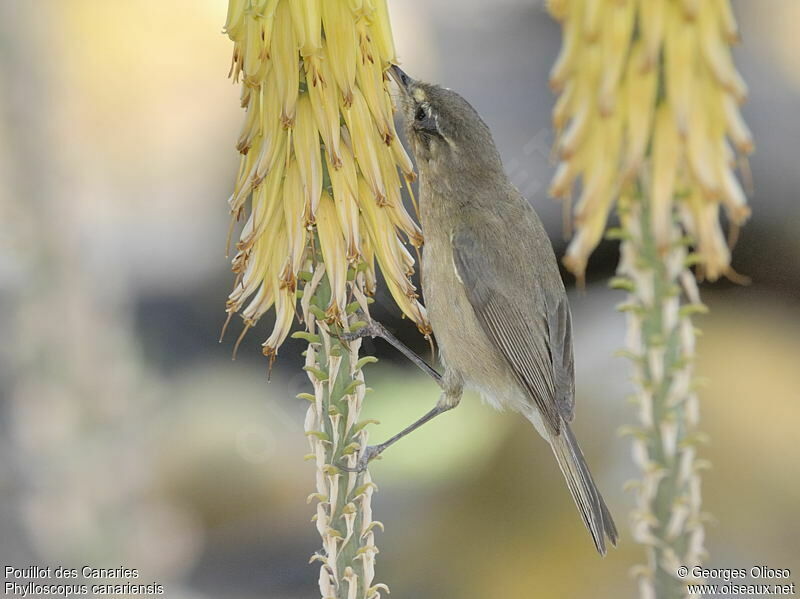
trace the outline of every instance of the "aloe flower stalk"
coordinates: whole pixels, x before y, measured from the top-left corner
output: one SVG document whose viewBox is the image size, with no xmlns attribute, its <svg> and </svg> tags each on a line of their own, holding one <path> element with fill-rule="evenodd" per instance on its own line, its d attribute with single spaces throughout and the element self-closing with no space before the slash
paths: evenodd
<svg viewBox="0 0 800 599">
<path fill-rule="evenodd" d="M 660 251 L 651 216 L 652 205 L 642 193 L 620 197 L 619 212 L 624 233 L 618 276 L 611 284 L 629 291 L 628 301 L 619 307 L 627 314 L 628 329 L 626 354 L 634 364 L 635 402 L 638 408 L 639 426 L 627 428 L 632 440 L 634 460 L 642 472 L 642 478 L 627 485 L 636 493 L 636 506 L 631 518 L 634 539 L 647 548 L 648 563 L 634 569 L 643 598 L 685 597 L 687 580 L 676 577 L 679 566 L 700 564 L 705 556 L 700 471 L 708 463 L 696 457 L 697 445 L 705 437 L 697 431 L 699 405 L 693 382 L 695 332 L 691 315 L 707 311 L 701 302 L 695 280 L 687 266 L 688 252 L 680 225 L 674 224 L 669 231 L 670 250 L 665 254 Z"/>
<path fill-rule="evenodd" d="M 228 322 L 238 312 L 244 324 L 239 340 L 273 307 L 276 325 L 262 347 L 271 364 L 299 314 L 306 329 L 294 335 L 307 339 L 306 368 L 315 393 L 300 395 L 311 402 L 306 419 L 306 431 L 317 470 L 316 523 L 324 548 L 312 558 L 321 562 L 319 584 L 323 599 L 372 599 L 388 589 L 373 582 L 375 553 L 370 501 L 374 488 L 368 472 L 348 473 L 336 464 L 354 467 L 367 443 L 366 423 L 358 420 L 365 392 L 359 341 L 341 341 L 340 334 L 365 323 L 356 321 L 356 313 L 369 317 L 369 302 L 376 289 L 376 262 L 398 307 L 426 336 L 431 331 L 411 278 L 415 261 L 405 242 L 421 247 L 422 234 L 401 203 L 401 184 L 409 186 L 414 177 L 412 163 L 398 139 L 393 120 L 394 106 L 387 89 L 386 69 L 396 60 L 386 0 L 230 0 L 225 31 L 235 44 L 230 75 L 241 84 L 241 103 L 247 112 L 237 144 L 242 159 L 230 203 L 232 236 L 236 221 L 244 220 L 233 260 L 236 282 L 227 302 Z"/>
<path fill-rule="evenodd" d="M 335 465 L 343 459 L 353 459 L 367 443 L 368 437 L 366 426 L 373 421 L 357 421 L 366 392 L 362 367 L 377 360 L 369 356 L 359 359 L 360 339 L 348 343 L 338 339 L 327 323 L 328 317 L 323 307 L 328 304 L 332 287 L 322 264 L 318 264 L 312 279 L 304 287 L 302 310 L 308 331 L 298 334 L 309 341 L 305 368 L 313 385 L 313 393 L 299 395 L 310 402 L 305 421 L 305 428 L 311 451 L 307 457 L 316 464 L 316 492 L 309 496 L 309 501 L 317 500 L 314 519 L 323 543 L 323 550 L 311 558 L 321 563 L 319 586 L 323 598 L 372 598 L 389 589 L 383 583 L 373 584 L 376 549 L 373 528 L 384 528 L 380 522 L 372 520 L 371 498 L 376 488 L 368 471 L 361 473 L 344 471 Z M 348 311 L 353 312 L 356 306 L 366 303 L 361 296 Z"/>
<path fill-rule="evenodd" d="M 582 279 L 590 255 L 605 233 L 609 215 L 615 207 L 622 226 L 606 234 L 622 240 L 618 277 L 611 284 L 629 291 L 629 300 L 621 307 L 628 312 L 628 353 L 635 365 L 640 426 L 632 429 L 635 460 L 643 472 L 637 483 L 637 508 L 632 517 L 634 538 L 646 547 L 647 563 L 637 570 L 642 597 L 685 597 L 687 588 L 676 572 L 679 564 L 698 565 L 704 556 L 699 469 L 704 463 L 695 457 L 699 405 L 691 383 L 695 332 L 689 315 L 704 310 L 690 267 L 702 278 L 736 277 L 730 266 L 730 249 L 720 223 L 719 212 L 723 208 L 731 225 L 731 239 L 750 213 L 735 169 L 753 149 L 752 137 L 738 109 L 748 91 L 733 63 L 729 46 L 738 39 L 737 26 L 728 0 L 548 0 L 549 11 L 563 26 L 563 49 L 551 71 L 551 85 L 560 94 L 552 115 L 558 135 L 556 151 L 560 161 L 550 189 L 554 196 L 564 198 L 573 214 L 574 234 L 564 259 L 565 266 Z M 570 194 L 579 180 L 581 191 L 573 207 Z"/>
</svg>

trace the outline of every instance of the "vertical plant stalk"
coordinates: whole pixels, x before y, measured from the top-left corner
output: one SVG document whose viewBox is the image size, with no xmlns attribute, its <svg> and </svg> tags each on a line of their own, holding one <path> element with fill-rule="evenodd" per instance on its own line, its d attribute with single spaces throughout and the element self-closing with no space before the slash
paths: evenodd
<svg viewBox="0 0 800 599">
<path fill-rule="evenodd" d="M 617 278 L 611 284 L 629 290 L 628 300 L 621 308 L 628 316 L 628 354 L 634 365 L 635 398 L 639 413 L 639 427 L 631 429 L 634 459 L 642 472 L 642 479 L 628 486 L 635 488 L 637 504 L 632 519 L 634 539 L 646 547 L 647 565 L 635 569 L 642 598 L 680 598 L 686 595 L 686 581 L 676 576 L 679 566 L 700 564 L 704 557 L 704 533 L 699 471 L 706 462 L 696 459 L 696 444 L 703 438 L 697 431 L 699 415 L 698 399 L 693 387 L 692 374 L 696 333 L 691 320 L 691 314 L 706 311 L 700 301 L 695 279 L 687 267 L 687 247 L 680 228 L 675 222 L 670 231 L 670 245 L 666 253 L 661 252 L 653 230 L 649 200 L 641 194 L 620 198 L 619 210 L 624 232 Z"/>
<path fill-rule="evenodd" d="M 563 47 L 550 73 L 550 84 L 560 95 L 553 111 L 559 164 L 549 192 L 563 199 L 575 230 L 563 262 L 581 280 L 590 256 L 606 231 L 607 221 L 615 207 L 622 226 L 607 235 L 622 240 L 619 276 L 611 284 L 628 290 L 628 346 L 635 365 L 640 428 L 634 430 L 633 453 L 643 475 L 635 484 L 638 506 L 632 517 L 635 539 L 646 547 L 648 563 L 637 570 L 642 598 L 686 597 L 686 581 L 676 578 L 679 565 L 698 565 L 704 557 L 699 468 L 704 464 L 695 458 L 698 401 L 691 384 L 695 332 L 689 315 L 703 309 L 690 266 L 704 278 L 737 277 L 730 265 L 730 250 L 719 220 L 723 209 L 731 226 L 729 240 L 751 214 L 735 168 L 747 179 L 745 155 L 753 151 L 752 138 L 738 107 L 747 97 L 747 86 L 733 64 L 729 46 L 738 40 L 738 28 L 728 0 L 548 0 L 549 11 L 563 26 Z M 573 206 L 571 195 L 578 181 L 580 192 Z"/>
<path fill-rule="evenodd" d="M 242 160 L 230 200 L 231 236 L 236 222 L 244 219 L 232 264 L 237 280 L 227 302 L 228 322 L 239 313 L 244 323 L 238 342 L 274 307 L 275 325 L 262 347 L 271 364 L 300 312 L 307 329 L 294 335 L 309 340 L 305 365 L 315 393 L 300 395 L 311 402 L 306 419 L 306 429 L 316 467 L 316 521 L 324 549 L 312 558 L 321 562 L 319 585 L 323 599 L 375 599 L 387 587 L 373 582 L 376 552 L 370 500 L 375 488 L 368 473 L 343 472 L 338 465 L 354 466 L 367 443 L 366 423 L 359 421 L 365 390 L 361 367 L 372 358 L 358 359 L 360 341 L 341 342 L 340 333 L 351 329 L 358 307 L 368 316 L 368 296 L 376 293 L 377 265 L 398 308 L 427 335 L 431 328 L 412 282 L 415 261 L 404 240 L 419 248 L 423 235 L 402 204 L 401 185 L 414 180 L 413 164 L 399 141 L 393 119 L 394 105 L 388 92 L 386 71 L 396 60 L 386 0 L 229 0 L 225 31 L 234 43 L 230 76 L 241 85 L 241 104 L 247 113 L 236 145 Z"/>
<path fill-rule="evenodd" d="M 306 370 L 313 385 L 314 394 L 300 394 L 310 402 L 305 421 L 305 430 L 312 450 L 307 459 L 315 461 L 317 491 L 308 498 L 317 501 L 315 522 L 323 543 L 323 552 L 314 555 L 311 560 L 321 562 L 319 585 L 323 599 L 372 599 L 380 596 L 380 590 L 388 592 L 386 584 L 373 584 L 377 551 L 374 538 L 374 527 L 384 528 L 380 522 L 372 520 L 371 498 L 376 489 L 367 470 L 360 473 L 344 471 L 335 465 L 344 461 L 353 467 L 361 449 L 367 446 L 368 436 L 366 426 L 373 421 L 358 421 L 366 390 L 362 369 L 365 364 L 376 361 L 373 357 L 358 358 L 361 340 L 342 341 L 326 322 L 324 308 L 330 300 L 330 287 L 322 264 L 316 264 L 312 280 L 305 287 L 302 305 L 309 344 L 306 354 Z M 350 325 L 357 325 L 350 314 Z M 366 313 L 366 304 L 361 298 Z"/>
</svg>

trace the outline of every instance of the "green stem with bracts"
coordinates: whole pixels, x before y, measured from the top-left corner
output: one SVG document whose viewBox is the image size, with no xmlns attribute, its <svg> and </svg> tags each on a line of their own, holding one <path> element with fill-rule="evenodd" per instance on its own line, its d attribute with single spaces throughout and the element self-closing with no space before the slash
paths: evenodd
<svg viewBox="0 0 800 599">
<path fill-rule="evenodd" d="M 696 444 L 702 437 L 697 433 L 698 405 L 692 377 L 696 331 L 691 320 L 692 314 L 705 311 L 689 266 L 695 257 L 687 250 L 689 243 L 674 217 L 672 221 L 669 246 L 659 246 L 654 235 L 650 203 L 640 189 L 636 193 L 620 199 L 619 211 L 622 227 L 617 232 L 622 239 L 620 266 L 612 285 L 629 290 L 628 301 L 621 307 L 628 317 L 628 355 L 635 366 L 635 402 L 638 406 L 639 426 L 631 429 L 634 457 L 643 477 L 633 483 L 637 497 L 637 507 L 632 516 L 634 538 L 646 547 L 648 562 L 637 570 L 642 598 L 674 599 L 687 596 L 686 578 L 679 578 L 678 567 L 698 565 L 705 555 L 699 471 L 705 462 L 696 459 Z"/>
<path fill-rule="evenodd" d="M 383 524 L 372 520 L 371 498 L 376 488 L 368 472 L 347 472 L 336 465 L 354 466 L 362 448 L 367 446 L 367 426 L 372 421 L 359 421 L 365 390 L 362 368 L 368 363 L 376 361 L 373 357 L 358 358 L 361 340 L 345 341 L 338 337 L 344 328 L 326 321 L 325 309 L 330 303 L 331 292 L 322 262 L 315 261 L 310 267 L 302 292 L 301 306 L 307 330 L 294 335 L 308 340 L 305 369 L 313 386 L 313 394 L 304 393 L 299 395 L 310 402 L 305 422 L 305 430 L 312 450 L 308 457 L 315 462 L 317 491 L 309 497 L 309 501 L 317 500 L 315 522 L 323 543 L 322 551 L 313 556 L 311 560 L 321 562 L 319 585 L 322 599 L 373 599 L 379 597 L 382 590 L 388 592 L 385 584 L 373 584 L 376 549 L 373 530 Z M 355 322 L 358 308 L 367 314 L 367 300 L 360 291 L 360 273 L 351 270 L 352 290 L 357 300 L 348 307 L 346 329 L 353 329 L 364 323 Z"/>
</svg>

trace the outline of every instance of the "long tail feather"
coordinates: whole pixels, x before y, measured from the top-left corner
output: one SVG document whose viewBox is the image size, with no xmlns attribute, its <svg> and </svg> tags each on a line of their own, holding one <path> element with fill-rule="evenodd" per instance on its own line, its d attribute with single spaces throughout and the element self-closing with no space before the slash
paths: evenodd
<svg viewBox="0 0 800 599">
<path fill-rule="evenodd" d="M 585 524 L 591 535 L 598 552 L 603 556 L 606 552 L 605 540 L 607 536 L 612 545 L 616 546 L 618 534 L 611 515 L 591 475 L 578 443 L 568 425 L 564 421 L 561 433 L 550 438 L 551 446 L 561 470 Z"/>
</svg>

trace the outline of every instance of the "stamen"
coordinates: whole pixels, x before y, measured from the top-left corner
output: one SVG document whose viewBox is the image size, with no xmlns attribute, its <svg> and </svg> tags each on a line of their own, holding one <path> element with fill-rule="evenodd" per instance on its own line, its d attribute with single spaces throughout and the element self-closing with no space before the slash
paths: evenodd
<svg viewBox="0 0 800 599">
<path fill-rule="evenodd" d="M 246 334 L 252 326 L 251 323 L 246 321 L 243 329 L 234 346 L 232 356 L 232 360 L 236 360 L 238 349 Z"/>
</svg>

